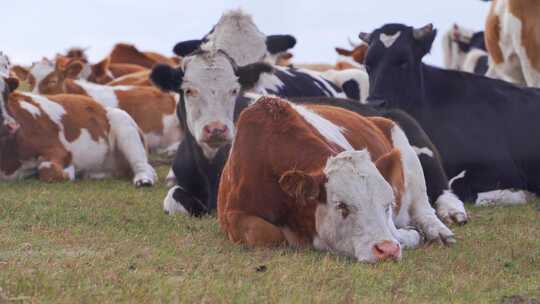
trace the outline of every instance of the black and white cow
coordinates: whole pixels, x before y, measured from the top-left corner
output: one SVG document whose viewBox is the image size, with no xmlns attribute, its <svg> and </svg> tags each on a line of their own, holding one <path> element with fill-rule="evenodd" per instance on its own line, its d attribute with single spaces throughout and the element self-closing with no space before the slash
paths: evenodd
<svg viewBox="0 0 540 304">
<path fill-rule="evenodd" d="M 273 65 L 273 74 L 263 75 L 258 87 L 253 89 L 262 94 L 273 94 L 281 96 L 323 96 L 346 97 L 364 102 L 367 97 L 367 87 L 369 83 L 367 73 L 361 70 L 317 72 L 309 70 L 285 67 L 275 65 L 277 60 L 282 53 L 293 47 L 296 43 L 296 39 L 289 35 L 273 35 L 267 36 L 260 31 L 250 15 L 238 10 L 234 10 L 224 13 L 219 21 L 203 39 L 179 42 L 173 50 L 178 56 L 187 57 L 197 51 L 210 51 L 221 50 L 231 57 L 235 63 L 241 66 L 258 62 L 265 62 Z"/>
<path fill-rule="evenodd" d="M 158 66 L 152 71 L 151 78 L 156 85 L 165 90 L 179 92 L 181 97 L 177 112 L 186 132 L 186 137 L 180 146 L 173 164 L 173 171 L 176 178 L 177 185 L 170 190 L 164 202 L 164 208 L 168 213 L 183 212 L 195 215 L 204 214 L 216 208 L 216 195 L 221 171 L 228 154 L 229 145 L 235 133 L 235 120 L 239 112 L 250 104 L 250 99 L 239 95 L 244 91 L 257 86 L 258 81 L 272 71 L 272 67 L 263 63 L 257 63 L 238 68 L 231 58 L 221 51 L 214 53 L 201 51 L 185 58 L 182 67 L 176 69 L 165 65 Z M 423 132 L 412 119 L 397 115 L 396 119 L 411 138 L 411 143 L 416 146 L 427 178 L 428 192 L 432 202 L 436 202 L 438 214 L 447 221 L 463 223 L 468 219 L 462 203 L 449 191 L 447 179 L 435 149 Z M 350 100 L 341 100 L 315 99 L 310 102 L 327 103 L 335 103 L 339 106 L 345 107 L 366 115 L 370 115 L 369 108 Z M 304 97 L 294 102 L 309 102 L 308 98 Z M 382 113 L 371 110 L 375 116 Z"/>
<path fill-rule="evenodd" d="M 400 24 L 387 24 L 370 34 L 361 33 L 360 37 L 370 44 L 365 61 L 370 78 L 370 95 L 368 99 L 369 104 L 404 110 L 417 120 L 433 141 L 440 152 L 448 176 L 461 176 L 452 183 L 453 190 L 462 200 L 475 201 L 479 204 L 525 202 L 528 196 L 525 191 L 513 191 L 513 189 L 527 190 L 536 194 L 540 194 L 540 143 L 534 139 L 534 130 L 540 129 L 540 90 L 518 87 L 509 83 L 463 72 L 446 70 L 424 64 L 421 60 L 430 50 L 437 31 L 430 25 L 417 29 Z"/>
<path fill-rule="evenodd" d="M 455 24 L 454 26 L 444 34 L 442 41 L 445 68 L 455 70 L 464 71 L 481 75 L 485 75 L 488 69 L 488 55 L 484 39 L 484 31 L 474 31 Z"/>
</svg>

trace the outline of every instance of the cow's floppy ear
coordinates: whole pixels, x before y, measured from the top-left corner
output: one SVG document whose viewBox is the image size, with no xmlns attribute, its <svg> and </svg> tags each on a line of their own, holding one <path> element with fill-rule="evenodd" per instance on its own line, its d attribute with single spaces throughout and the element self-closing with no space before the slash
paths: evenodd
<svg viewBox="0 0 540 304">
<path fill-rule="evenodd" d="M 436 36 L 437 30 L 433 28 L 433 26 L 431 23 L 427 25 L 418 29 L 413 29 L 413 36 L 416 42 L 418 51 L 421 58 L 430 51 L 433 42 Z"/>
<path fill-rule="evenodd" d="M 10 93 L 14 91 L 18 88 L 19 84 L 19 79 L 14 77 L 6 77 L 8 78 L 4 78 L 4 80 L 7 85 L 7 87 Z"/>
<path fill-rule="evenodd" d="M 191 40 L 183 41 L 178 43 L 174 46 L 173 51 L 176 55 L 183 57 L 184 57 L 190 54 L 197 49 L 198 49 L 202 42 L 203 41 L 199 39 L 197 40 Z"/>
<path fill-rule="evenodd" d="M 375 165 L 380 173 L 385 179 L 392 187 L 395 192 L 401 192 L 404 187 L 404 178 L 403 167 L 401 159 L 402 159 L 400 151 L 396 149 L 394 149 L 386 154 L 385 154 L 375 161 Z"/>
<path fill-rule="evenodd" d="M 371 35 L 370 33 L 362 32 L 360 32 L 358 37 L 364 42 L 369 45 L 371 41 Z"/>
<path fill-rule="evenodd" d="M 353 51 L 344 49 L 339 47 L 335 47 L 335 51 L 340 55 L 350 57 L 351 55 L 352 57 Z"/>
<path fill-rule="evenodd" d="M 363 44 L 359 46 L 353 51 L 352 56 L 355 61 L 361 64 L 363 64 L 364 63 L 366 54 L 367 54 L 368 46 L 367 44 Z"/>
<path fill-rule="evenodd" d="M 109 56 L 101 61 L 91 66 L 92 72 L 95 76 L 100 76 L 105 75 L 107 70 L 109 66 L 109 60 L 110 62 Z"/>
<path fill-rule="evenodd" d="M 166 64 L 157 64 L 152 70 L 150 77 L 151 81 L 159 88 L 164 91 L 170 91 L 179 92 L 182 84 L 184 73 L 180 68 L 174 68 Z"/>
<path fill-rule="evenodd" d="M 290 35 L 269 35 L 266 39 L 266 44 L 268 52 L 272 54 L 276 54 L 282 52 L 284 52 L 294 47 L 296 43 L 296 39 L 294 36 Z"/>
<path fill-rule="evenodd" d="M 63 69 L 62 73 L 64 78 L 69 79 L 76 79 L 84 68 L 84 63 L 79 60 L 75 60 L 71 62 Z"/>
<path fill-rule="evenodd" d="M 30 73 L 29 70 L 23 67 L 18 65 L 15 65 L 10 68 L 10 71 L 14 73 L 19 80 L 24 81 L 28 79 Z"/>
<path fill-rule="evenodd" d="M 296 199 L 297 202 L 304 204 L 309 200 L 316 200 L 320 198 L 322 193 L 324 193 L 324 184 L 326 180 L 325 176 L 322 173 L 314 175 L 308 174 L 302 171 L 296 170 L 288 170 L 279 178 L 279 184 L 282 190 L 289 196 Z"/>
<path fill-rule="evenodd" d="M 235 73 L 241 86 L 242 90 L 248 90 L 252 88 L 256 85 L 259 80 L 262 73 L 272 73 L 273 69 L 271 65 L 266 63 L 258 62 L 257 63 L 249 64 L 235 69 Z"/>
</svg>

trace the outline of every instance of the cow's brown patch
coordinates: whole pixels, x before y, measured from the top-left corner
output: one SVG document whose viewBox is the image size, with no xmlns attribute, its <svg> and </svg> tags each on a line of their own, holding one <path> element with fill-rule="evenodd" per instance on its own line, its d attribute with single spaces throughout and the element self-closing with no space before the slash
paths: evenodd
<svg viewBox="0 0 540 304">
<path fill-rule="evenodd" d="M 488 16 L 486 20 L 485 29 L 485 41 L 486 47 L 490 56 L 495 64 L 499 64 L 503 62 L 504 58 L 499 44 L 500 40 L 500 21 L 494 10 L 498 0 L 493 0 L 491 6 Z"/>
<path fill-rule="evenodd" d="M 519 19 L 522 23 L 521 39 L 523 47 L 524 47 L 528 58 L 534 68 L 538 71 L 540 71 L 540 1 L 536 0 L 514 0 L 508 2 L 510 13 Z"/>
<path fill-rule="evenodd" d="M 171 94 L 162 92 L 156 88 L 150 87 L 136 87 L 131 90 L 123 91 L 115 91 L 116 95 L 119 101 L 119 107 L 128 113 L 137 123 L 143 132 L 146 133 L 153 132 L 157 134 L 163 134 L 164 125 L 163 124 L 163 116 L 173 114 L 176 109 L 176 103 L 174 98 Z"/>
<path fill-rule="evenodd" d="M 178 59 L 172 59 L 157 53 L 153 52 L 142 52 L 138 50 L 135 46 L 128 44 L 120 43 L 115 45 L 109 56 L 110 60 L 110 63 L 133 64 L 141 66 L 150 69 L 155 65 L 159 63 L 165 63 L 171 65 L 177 65 L 179 61 Z"/>
<path fill-rule="evenodd" d="M 151 86 L 153 85 L 149 77 L 151 70 L 146 70 L 144 71 L 125 75 L 114 80 L 108 83 L 107 84 L 107 85 L 112 86 L 124 85 L 145 86 Z"/>
<path fill-rule="evenodd" d="M 393 149 L 392 151 L 382 156 L 376 160 L 375 164 L 377 168 L 381 174 L 385 179 L 392 187 L 394 192 L 395 198 L 395 207 L 394 214 L 398 214 L 401 206 L 401 202 L 402 194 L 405 188 L 404 181 L 404 174 L 403 170 L 401 154 L 399 150 Z"/>
</svg>

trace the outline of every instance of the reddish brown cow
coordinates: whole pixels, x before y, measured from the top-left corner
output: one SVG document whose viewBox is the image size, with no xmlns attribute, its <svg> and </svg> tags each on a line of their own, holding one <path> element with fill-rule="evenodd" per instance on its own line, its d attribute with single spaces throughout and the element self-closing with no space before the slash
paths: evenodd
<svg viewBox="0 0 540 304">
<path fill-rule="evenodd" d="M 271 246 L 285 244 L 296 246 L 310 246 L 354 257 L 361 261 L 375 262 L 386 259 L 400 259 L 402 246 L 415 247 L 420 243 L 418 231 L 401 229 L 414 223 L 430 238 L 453 242 L 453 234 L 437 217 L 428 203 L 423 174 L 417 157 L 402 131 L 393 122 L 383 118 L 365 118 L 344 109 L 317 105 L 301 106 L 273 97 L 264 97 L 243 112 L 238 121 L 236 136 L 228 160 L 222 173 L 218 201 L 218 216 L 220 225 L 231 241 L 252 246 Z"/>
<path fill-rule="evenodd" d="M 47 97 L 26 93 L 13 92 L 18 85 L 17 79 L 0 77 L 0 180 L 11 180 L 24 178 L 37 174 L 42 181 L 56 181 L 73 180 L 78 176 L 92 178 L 103 178 L 109 176 L 133 176 L 133 181 L 136 186 L 153 185 L 156 178 L 155 171 L 148 163 L 144 141 L 135 123 L 127 113 L 118 109 L 106 108 L 87 97 L 75 95 L 60 95 Z"/>
</svg>

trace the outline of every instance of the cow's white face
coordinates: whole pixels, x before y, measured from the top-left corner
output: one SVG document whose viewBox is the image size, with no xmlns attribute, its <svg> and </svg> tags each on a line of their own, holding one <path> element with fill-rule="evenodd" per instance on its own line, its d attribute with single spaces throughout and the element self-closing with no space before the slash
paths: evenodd
<svg viewBox="0 0 540 304">
<path fill-rule="evenodd" d="M 401 249 L 398 242 L 391 233 L 393 223 L 391 214 L 394 203 L 394 194 L 391 186 L 384 178 L 371 160 L 368 151 L 347 151 L 329 159 L 324 170 L 327 181 L 325 185 L 326 195 L 326 204 L 319 204 L 316 213 L 316 227 L 318 236 L 314 241 L 314 245 L 320 249 L 333 251 L 355 258 L 360 261 L 369 262 L 375 262 L 385 259 L 399 259 L 401 255 Z"/>
<path fill-rule="evenodd" d="M 183 62 L 185 73 L 181 88 L 184 93 L 187 126 L 208 159 L 213 158 L 220 147 L 231 142 L 234 135 L 234 111 L 237 98 L 240 90 L 240 86 L 231 61 L 226 55 L 218 52 L 209 52 L 185 58 Z"/>
<path fill-rule="evenodd" d="M 241 66 L 249 64 L 263 60 L 267 53 L 266 36 L 258 29 L 250 15 L 244 13 L 240 10 L 234 10 L 224 14 L 215 26 L 212 33 L 207 36 L 208 41 L 201 46 L 202 50 L 220 49 L 224 51 L 233 58 L 236 63 Z"/>
<path fill-rule="evenodd" d="M 36 94 L 40 94 L 40 86 L 45 79 L 50 75 L 54 73 L 55 69 L 55 63 L 47 59 L 44 59 L 40 61 L 35 63 L 31 67 L 29 71 L 30 76 L 29 79 L 29 83 L 32 88 L 32 93 Z"/>
</svg>

